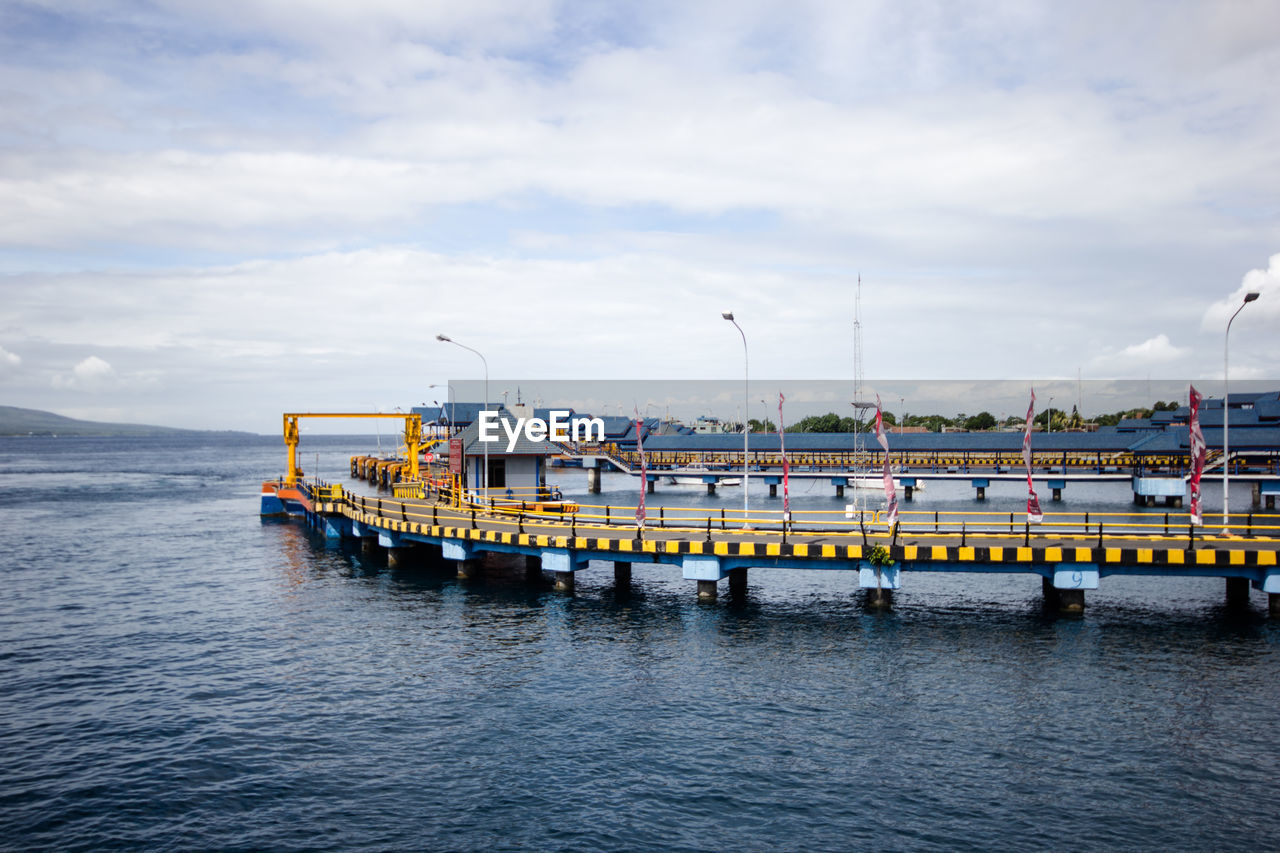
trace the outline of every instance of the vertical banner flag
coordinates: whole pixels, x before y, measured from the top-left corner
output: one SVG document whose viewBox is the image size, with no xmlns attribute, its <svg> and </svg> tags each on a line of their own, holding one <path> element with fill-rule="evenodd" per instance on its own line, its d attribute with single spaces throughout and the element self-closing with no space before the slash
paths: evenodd
<svg viewBox="0 0 1280 853">
<path fill-rule="evenodd" d="M 889 447 L 883 427 L 882 410 L 880 399 L 877 393 L 876 432 L 876 437 L 884 452 L 883 474 L 886 499 L 888 505 L 886 522 L 889 529 L 892 530 L 898 519 L 898 505 L 889 462 Z"/>
<path fill-rule="evenodd" d="M 637 406 L 635 411 L 636 417 L 635 423 L 637 447 L 640 461 L 640 485 L 639 500 L 635 515 L 638 527 L 644 530 L 646 517 L 645 498 L 647 487 L 647 470 L 642 437 L 642 425 Z"/>
<path fill-rule="evenodd" d="M 1031 458 L 1031 434 L 1034 415 L 1035 397 L 1033 388 L 1026 419 L 1022 453 L 1026 467 L 1028 488 L 1027 519 L 1028 523 L 1039 523 L 1043 521 L 1043 516 L 1036 493 L 1033 488 Z"/>
<path fill-rule="evenodd" d="M 778 428 L 782 461 L 783 483 L 783 522 L 790 522 L 791 516 L 789 506 L 789 465 L 785 449 L 783 414 L 783 405 L 785 398 L 781 391 L 779 392 L 778 413 L 779 420 Z"/>
<path fill-rule="evenodd" d="M 1189 425 L 1192 468 L 1190 480 L 1190 518 L 1193 525 L 1199 526 L 1203 524 L 1201 504 L 1200 482 L 1207 455 L 1207 449 L 1199 421 L 1198 412 L 1202 397 L 1192 384 L 1190 388 L 1190 412 Z"/>
</svg>

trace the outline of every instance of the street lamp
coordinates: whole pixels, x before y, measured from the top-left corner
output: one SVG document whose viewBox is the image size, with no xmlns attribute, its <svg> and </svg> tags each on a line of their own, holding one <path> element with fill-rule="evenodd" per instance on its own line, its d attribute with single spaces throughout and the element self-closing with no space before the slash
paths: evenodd
<svg viewBox="0 0 1280 853">
<path fill-rule="evenodd" d="M 1223 442 L 1223 536 L 1229 536 L 1229 438 L 1228 434 L 1229 404 L 1228 384 L 1229 380 L 1228 360 L 1229 354 L 1229 334 L 1232 322 L 1247 304 L 1258 299 L 1260 293 L 1255 291 L 1245 294 L 1243 301 L 1233 314 L 1229 320 L 1224 335 L 1224 384 L 1223 405 L 1224 409 Z"/>
<path fill-rule="evenodd" d="M 744 414 L 743 421 L 744 443 L 743 483 L 744 495 L 744 514 L 743 527 L 748 526 L 749 494 L 749 424 L 747 420 L 747 413 L 749 406 L 749 356 L 745 334 L 736 321 L 731 311 L 722 312 L 722 317 L 733 324 L 741 335 L 744 347 Z"/>
<path fill-rule="evenodd" d="M 452 343 L 477 355 L 481 358 L 484 368 L 485 379 L 484 384 L 484 408 L 486 411 L 489 403 L 488 386 L 488 377 L 487 360 L 479 351 L 458 342 L 443 334 L 436 334 L 437 341 Z M 488 442 L 482 442 L 484 453 L 484 469 L 481 482 L 487 496 L 488 470 L 489 465 L 488 452 Z"/>
<path fill-rule="evenodd" d="M 1046 417 L 1046 433 L 1050 433 L 1051 429 L 1052 403 L 1054 398 L 1051 394 L 1049 398 L 1048 407 Z"/>
</svg>

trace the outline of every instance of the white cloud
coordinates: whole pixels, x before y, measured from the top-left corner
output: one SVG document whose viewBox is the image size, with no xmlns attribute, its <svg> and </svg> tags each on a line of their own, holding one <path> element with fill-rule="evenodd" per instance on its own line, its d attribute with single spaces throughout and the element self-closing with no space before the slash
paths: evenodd
<svg viewBox="0 0 1280 853">
<path fill-rule="evenodd" d="M 15 370 L 20 366 L 22 361 L 21 357 L 16 354 L 9 351 L 0 345 L 0 374 Z"/>
<path fill-rule="evenodd" d="M 1140 343 L 1131 345 L 1121 350 L 1119 354 L 1121 358 L 1132 360 L 1144 365 L 1165 363 L 1181 357 L 1189 351 L 1185 348 L 1181 348 L 1172 345 L 1167 335 L 1162 333 Z"/>
<path fill-rule="evenodd" d="M 73 367 L 70 376 L 63 374 L 56 374 L 52 380 L 53 387 L 64 390 L 71 390 L 95 393 L 109 391 L 118 387 L 119 380 L 113 367 L 105 360 L 93 355 L 82 360 Z"/>
<path fill-rule="evenodd" d="M 1161 374 L 1176 375 L 1177 369 L 1185 366 L 1184 360 L 1192 354 L 1192 348 L 1174 346 L 1166 333 L 1160 333 L 1141 342 L 1129 345 L 1118 350 L 1105 350 L 1093 358 L 1089 363 L 1092 375 L 1112 376 L 1133 378 L 1157 368 Z"/>
<path fill-rule="evenodd" d="M 1245 274 L 1239 287 L 1229 296 L 1212 304 L 1205 312 L 1201 326 L 1206 331 L 1223 332 L 1231 316 L 1243 305 L 1246 294 L 1253 292 L 1259 293 L 1258 299 L 1242 312 L 1242 316 L 1233 325 L 1233 333 L 1244 324 L 1273 323 L 1280 319 L 1280 253 L 1270 257 L 1267 269 L 1253 269 Z"/>
</svg>

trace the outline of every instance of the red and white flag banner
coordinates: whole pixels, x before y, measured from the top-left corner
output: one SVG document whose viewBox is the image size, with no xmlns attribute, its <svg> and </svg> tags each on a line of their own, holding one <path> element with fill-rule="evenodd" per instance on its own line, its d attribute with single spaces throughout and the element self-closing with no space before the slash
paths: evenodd
<svg viewBox="0 0 1280 853">
<path fill-rule="evenodd" d="M 1200 482 L 1207 457 L 1207 449 L 1199 421 L 1198 412 L 1202 397 L 1192 384 L 1189 397 L 1190 407 L 1189 429 L 1190 437 L 1190 451 L 1192 466 L 1190 481 L 1190 519 L 1192 524 L 1198 526 L 1203 525 Z"/>
<path fill-rule="evenodd" d="M 1028 488 L 1027 519 L 1028 523 L 1039 523 L 1043 521 L 1043 516 L 1033 484 L 1032 478 L 1031 451 L 1031 434 L 1034 415 L 1035 399 L 1034 389 L 1032 389 L 1030 402 L 1026 418 L 1022 452 L 1026 468 Z"/>
<path fill-rule="evenodd" d="M 639 499 L 635 515 L 637 524 L 640 529 L 644 529 L 646 517 L 645 497 L 647 488 L 647 472 L 646 459 L 643 446 L 642 425 L 637 406 L 635 412 L 636 418 L 635 423 L 637 447 L 640 461 L 640 482 Z"/>
<path fill-rule="evenodd" d="M 887 515 L 886 520 L 888 528 L 892 530 L 898 519 L 898 504 L 889 462 L 889 446 L 883 427 L 883 417 L 880 399 L 877 394 L 876 431 L 876 437 L 884 452 L 883 470 L 884 486 L 887 504 Z"/>
<path fill-rule="evenodd" d="M 785 432 L 783 418 L 783 405 L 785 398 L 780 390 L 778 397 L 778 429 L 782 461 L 783 483 L 783 522 L 789 522 L 791 517 L 789 505 L 789 465 L 785 449 Z"/>
</svg>

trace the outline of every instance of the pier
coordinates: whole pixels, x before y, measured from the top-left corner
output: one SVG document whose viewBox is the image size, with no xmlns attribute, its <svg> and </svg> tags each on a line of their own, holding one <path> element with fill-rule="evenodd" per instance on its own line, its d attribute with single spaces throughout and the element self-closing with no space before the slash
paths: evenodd
<svg viewBox="0 0 1280 853">
<path fill-rule="evenodd" d="M 1041 525 L 1029 525 L 1015 513 L 903 512 L 895 529 L 888 530 L 880 513 L 796 512 L 788 525 L 774 512 L 746 518 L 729 510 L 659 508 L 642 526 L 636 524 L 633 508 L 559 504 L 542 494 L 490 495 L 458 490 L 448 480 L 400 486 L 392 498 L 352 495 L 340 485 L 281 480 L 263 483 L 262 514 L 298 516 L 330 541 L 358 540 L 366 550 L 385 549 L 391 565 L 417 560 L 446 561 L 463 579 L 473 576 L 486 553 L 522 556 L 527 573 L 552 572 L 556 588 L 571 593 L 576 575 L 596 560 L 613 563 L 616 582 L 628 583 L 636 566 L 658 563 L 679 566 L 685 579 L 695 582 L 699 599 L 714 600 L 724 579 L 733 595 L 744 593 L 750 568 L 844 571 L 855 577 L 869 607 L 887 607 L 912 572 L 1038 574 L 1047 609 L 1067 614 L 1083 612 L 1086 591 L 1099 589 L 1104 577 L 1120 575 L 1223 578 L 1228 603 L 1247 602 L 1251 588 L 1267 594 L 1269 614 L 1280 618 L 1280 521 L 1271 515 L 1236 519 L 1237 536 L 1214 535 L 1212 526 L 1197 529 L 1181 514 L 1137 520 L 1116 513 L 1049 513 Z"/>
</svg>

